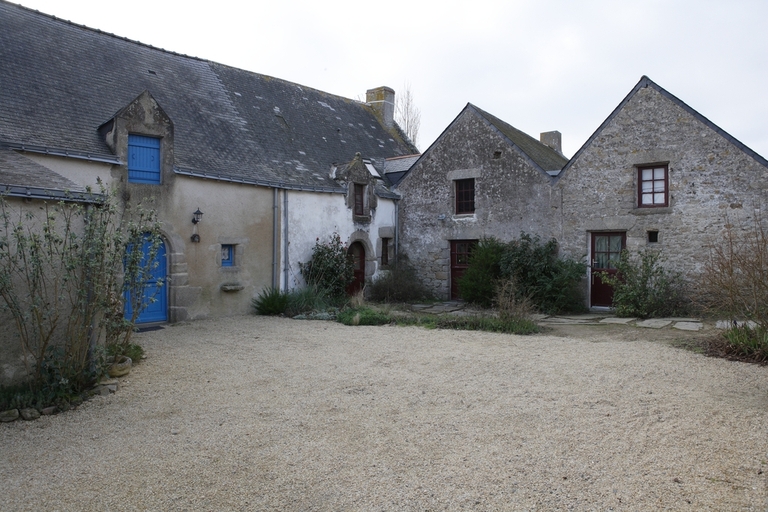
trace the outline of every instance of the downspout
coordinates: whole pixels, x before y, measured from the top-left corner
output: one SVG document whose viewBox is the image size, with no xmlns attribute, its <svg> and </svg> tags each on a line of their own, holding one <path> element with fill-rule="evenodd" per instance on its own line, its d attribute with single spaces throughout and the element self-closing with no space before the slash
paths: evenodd
<svg viewBox="0 0 768 512">
<path fill-rule="evenodd" d="M 289 254 L 288 250 L 289 246 L 289 236 L 288 207 L 288 189 L 283 189 L 284 203 L 283 209 L 284 229 L 284 290 L 288 291 L 289 281 Z"/>
<path fill-rule="evenodd" d="M 394 239 L 394 249 L 395 265 L 398 266 L 399 244 L 399 198 L 394 200 L 395 205 L 394 214 L 395 217 L 394 222 L 395 226 Z"/>
<path fill-rule="evenodd" d="M 278 206 L 279 202 L 278 189 L 273 187 L 273 234 L 272 241 L 273 239 L 272 272 L 272 288 L 275 290 L 278 286 L 279 273 L 278 268 L 279 263 L 278 260 L 278 249 L 279 237 L 278 228 L 279 224 L 278 217 Z"/>
</svg>

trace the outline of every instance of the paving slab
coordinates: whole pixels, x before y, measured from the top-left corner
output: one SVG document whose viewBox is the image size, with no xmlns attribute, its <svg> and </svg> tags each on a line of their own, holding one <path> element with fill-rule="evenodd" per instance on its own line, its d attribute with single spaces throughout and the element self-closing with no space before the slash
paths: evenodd
<svg viewBox="0 0 768 512">
<path fill-rule="evenodd" d="M 562 318 L 572 320 L 596 320 L 604 318 L 610 315 L 606 314 L 596 314 L 591 314 L 567 315 L 557 315 L 558 318 Z"/>
<path fill-rule="evenodd" d="M 683 317 L 660 317 L 662 318 L 657 318 L 657 320 L 668 320 L 674 322 L 701 322 L 701 318 Z"/>
<path fill-rule="evenodd" d="M 599 325 L 598 321 L 587 319 L 575 319 L 559 317 L 550 317 L 540 321 L 542 323 L 548 324 L 569 325 Z"/>
<path fill-rule="evenodd" d="M 734 322 L 738 326 L 742 326 L 746 325 L 751 328 L 754 328 L 758 325 L 753 321 L 744 321 L 738 320 L 740 321 L 724 320 L 718 320 L 716 323 L 716 327 L 719 329 L 728 329 L 734 326 Z"/>
<path fill-rule="evenodd" d="M 675 322 L 672 327 L 680 330 L 691 331 L 697 331 L 703 329 L 703 323 L 699 322 L 679 321 L 681 322 Z"/>
<path fill-rule="evenodd" d="M 671 320 L 659 319 L 649 319 L 642 321 L 638 322 L 635 324 L 637 327 L 641 327 L 659 329 L 668 326 L 673 322 Z"/>
<path fill-rule="evenodd" d="M 626 325 L 638 319 L 635 317 L 619 318 L 621 317 L 609 317 L 601 320 L 600 319 L 600 323 L 611 324 L 619 324 Z"/>
</svg>

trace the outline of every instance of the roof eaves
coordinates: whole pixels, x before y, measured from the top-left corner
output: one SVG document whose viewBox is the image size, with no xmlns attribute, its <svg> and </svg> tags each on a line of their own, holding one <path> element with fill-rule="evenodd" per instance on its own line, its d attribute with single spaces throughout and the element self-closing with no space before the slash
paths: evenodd
<svg viewBox="0 0 768 512">
<path fill-rule="evenodd" d="M 564 176 L 572 165 L 586 149 L 594 141 L 609 122 L 613 120 L 624 107 L 639 90 L 647 87 L 651 87 L 665 97 L 689 113 L 717 133 L 746 153 L 762 165 L 768 167 L 768 161 L 763 157 L 739 141 L 684 102 L 654 82 L 644 74 L 635 86 L 571 158 L 569 161 L 554 181 L 556 183 Z"/>
<path fill-rule="evenodd" d="M 0 196 L 7 196 L 34 199 L 53 200 L 67 202 L 94 203 L 100 203 L 104 201 L 104 195 L 88 192 L 75 192 L 63 190 L 13 185 L 0 185 Z"/>
<path fill-rule="evenodd" d="M 174 173 L 187 176 L 226 182 L 289 190 L 329 193 L 338 193 L 342 194 L 347 193 L 345 189 L 341 188 L 322 186 L 314 186 L 288 183 L 279 181 L 252 179 L 228 176 L 189 169 L 178 168 L 174 168 Z"/>
<path fill-rule="evenodd" d="M 492 120 L 487 117 L 491 115 L 481 109 L 471 104 L 467 105 L 494 130 L 502 136 L 529 164 L 537 170 L 551 182 L 555 178 L 544 169 L 527 153 L 521 148 L 497 126 Z M 513 127 L 512 128 L 529 137 L 530 136 Z"/>
<path fill-rule="evenodd" d="M 123 162 L 117 157 L 113 155 L 108 155 L 83 152 L 75 150 L 63 148 L 56 148 L 1 141 L 0 142 L 0 148 L 5 149 L 10 149 L 18 151 L 77 159 L 119 165 L 123 165 Z"/>
</svg>

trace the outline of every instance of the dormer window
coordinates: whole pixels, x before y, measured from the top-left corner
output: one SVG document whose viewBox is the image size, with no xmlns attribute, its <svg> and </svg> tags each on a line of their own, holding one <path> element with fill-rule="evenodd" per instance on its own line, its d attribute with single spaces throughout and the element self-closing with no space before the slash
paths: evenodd
<svg viewBox="0 0 768 512">
<path fill-rule="evenodd" d="M 362 216 L 366 215 L 365 208 L 365 193 L 366 185 L 354 183 L 354 216 Z"/>
<path fill-rule="evenodd" d="M 128 137 L 128 181 L 132 183 L 157 184 L 161 184 L 160 138 L 129 134 Z"/>
</svg>

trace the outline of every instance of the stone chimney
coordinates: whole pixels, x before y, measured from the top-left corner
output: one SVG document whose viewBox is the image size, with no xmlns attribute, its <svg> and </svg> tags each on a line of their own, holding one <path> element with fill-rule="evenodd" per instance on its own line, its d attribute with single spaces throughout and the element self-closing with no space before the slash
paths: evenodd
<svg viewBox="0 0 768 512">
<path fill-rule="evenodd" d="M 387 128 L 391 128 L 394 124 L 395 96 L 395 91 L 389 87 L 384 86 L 372 89 L 366 91 L 366 101 L 373 109 L 376 114 Z"/>
<path fill-rule="evenodd" d="M 540 132 L 540 142 L 544 144 L 553 149 L 562 155 L 562 134 L 558 131 Z"/>
</svg>

